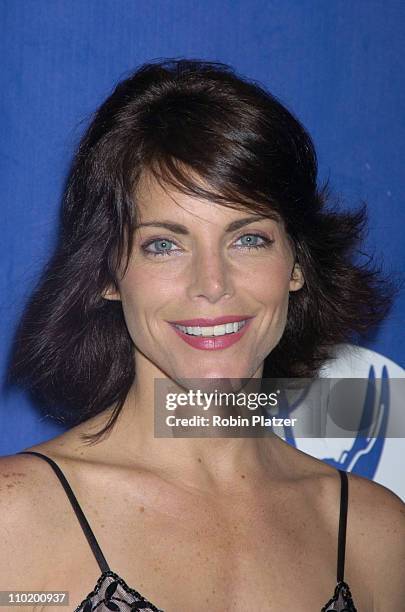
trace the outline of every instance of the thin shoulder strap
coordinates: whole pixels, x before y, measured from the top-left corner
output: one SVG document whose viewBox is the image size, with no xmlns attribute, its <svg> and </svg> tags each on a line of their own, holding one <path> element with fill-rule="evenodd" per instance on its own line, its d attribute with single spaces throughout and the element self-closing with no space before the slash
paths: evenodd
<svg viewBox="0 0 405 612">
<path fill-rule="evenodd" d="M 31 454 L 42 458 L 50 464 L 60 481 L 68 497 L 81 526 L 100 568 L 103 573 L 111 570 L 110 569 L 91 528 L 73 492 L 67 480 L 59 466 L 55 462 L 54 460 L 44 454 L 32 451 L 23 451 L 16 454 Z"/>
<path fill-rule="evenodd" d="M 338 543 L 337 572 L 337 581 L 340 582 L 344 581 L 344 569 L 345 559 L 346 537 L 347 516 L 348 504 L 348 477 L 346 471 L 338 469 L 341 480 L 340 512 L 339 520 Z"/>
</svg>

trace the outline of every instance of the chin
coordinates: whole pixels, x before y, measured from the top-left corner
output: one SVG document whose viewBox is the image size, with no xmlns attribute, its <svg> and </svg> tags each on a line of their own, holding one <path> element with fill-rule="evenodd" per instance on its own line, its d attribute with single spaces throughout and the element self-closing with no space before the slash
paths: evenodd
<svg viewBox="0 0 405 612">
<path fill-rule="evenodd" d="M 182 372 L 170 377 L 191 389 L 198 389 L 209 391 L 222 388 L 228 388 L 232 390 L 229 385 L 228 380 L 233 379 L 239 380 L 252 378 L 257 368 L 239 366 L 235 368 L 235 365 L 227 367 L 224 365 L 218 365 L 216 368 L 211 365 L 205 367 L 201 365 L 200 367 L 196 364 L 191 371 L 182 371 Z M 224 382 L 220 383 L 221 379 Z"/>
</svg>

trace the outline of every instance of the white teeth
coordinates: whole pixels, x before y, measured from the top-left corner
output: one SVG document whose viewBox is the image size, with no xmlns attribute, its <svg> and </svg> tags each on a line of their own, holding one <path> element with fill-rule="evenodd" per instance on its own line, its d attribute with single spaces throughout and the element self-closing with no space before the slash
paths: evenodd
<svg viewBox="0 0 405 612">
<path fill-rule="evenodd" d="M 246 320 L 236 322 L 213 326 L 190 326 L 174 325 L 184 333 L 191 335 L 207 337 L 212 336 L 220 336 L 228 334 L 237 332 L 246 324 Z"/>
<path fill-rule="evenodd" d="M 201 331 L 202 336 L 210 336 L 214 335 L 214 327 L 203 327 L 202 326 Z"/>
<path fill-rule="evenodd" d="M 214 329 L 214 335 L 217 336 L 223 335 L 226 334 L 226 325 L 216 325 L 218 326 L 214 326 L 213 331 Z"/>
</svg>

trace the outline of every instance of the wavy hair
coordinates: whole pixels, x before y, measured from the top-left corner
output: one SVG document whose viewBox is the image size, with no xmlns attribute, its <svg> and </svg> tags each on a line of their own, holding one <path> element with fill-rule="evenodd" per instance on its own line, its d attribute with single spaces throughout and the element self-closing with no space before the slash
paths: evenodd
<svg viewBox="0 0 405 612">
<path fill-rule="evenodd" d="M 331 357 L 334 345 L 365 335 L 387 315 L 395 293 L 394 283 L 369 261 L 362 264 L 354 263 L 366 224 L 366 208 L 364 204 L 356 211 L 344 211 L 330 201 L 327 187 L 317 188 L 317 157 L 310 137 L 296 117 L 260 84 L 242 77 L 223 63 L 180 58 L 146 63 L 121 82 L 96 112 L 75 154 L 64 192 L 58 244 L 26 308 L 17 333 L 10 369 L 11 380 L 27 388 L 47 406 L 48 413 L 73 426 L 113 406 L 109 422 L 99 433 L 84 436 L 91 444 L 113 427 L 135 377 L 134 350 L 120 302 L 103 299 L 102 294 L 106 287 L 116 283 L 120 263 L 130 258 L 137 221 L 136 186 L 143 172 L 148 171 L 162 184 L 174 186 L 183 193 L 263 215 L 280 215 L 306 280 L 303 288 L 290 294 L 286 328 L 279 343 L 266 358 L 263 377 L 315 377 L 323 363 Z M 204 178 L 204 188 L 196 177 Z"/>
</svg>

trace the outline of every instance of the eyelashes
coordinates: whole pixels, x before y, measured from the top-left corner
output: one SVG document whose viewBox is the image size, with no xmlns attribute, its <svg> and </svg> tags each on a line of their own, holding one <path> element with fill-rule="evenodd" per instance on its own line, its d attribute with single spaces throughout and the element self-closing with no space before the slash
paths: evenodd
<svg viewBox="0 0 405 612">
<path fill-rule="evenodd" d="M 162 257 L 173 256 L 180 253 L 182 249 L 169 249 L 163 248 L 163 250 L 150 250 L 150 247 L 157 243 L 161 243 L 161 245 L 175 245 L 176 243 L 172 240 L 162 237 L 158 237 L 149 240 L 140 246 L 142 250 L 147 256 L 158 257 Z M 236 241 L 237 242 L 245 238 L 253 238 L 253 243 L 255 239 L 260 239 L 262 242 L 258 244 L 247 243 L 236 248 L 242 250 L 248 249 L 248 251 L 269 248 L 275 241 L 257 233 L 247 233 L 239 237 Z"/>
</svg>

